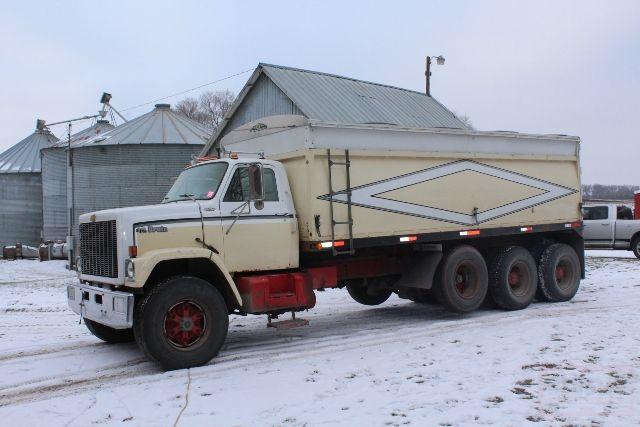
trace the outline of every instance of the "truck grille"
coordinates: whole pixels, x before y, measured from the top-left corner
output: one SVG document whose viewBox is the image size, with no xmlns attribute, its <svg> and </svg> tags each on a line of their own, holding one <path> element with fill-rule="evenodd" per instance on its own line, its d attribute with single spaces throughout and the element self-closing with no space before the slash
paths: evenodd
<svg viewBox="0 0 640 427">
<path fill-rule="evenodd" d="M 115 219 L 110 221 L 104 221 L 80 224 L 80 246 L 81 270 L 83 274 L 112 278 L 118 278 L 117 242 L 116 223 Z"/>
</svg>

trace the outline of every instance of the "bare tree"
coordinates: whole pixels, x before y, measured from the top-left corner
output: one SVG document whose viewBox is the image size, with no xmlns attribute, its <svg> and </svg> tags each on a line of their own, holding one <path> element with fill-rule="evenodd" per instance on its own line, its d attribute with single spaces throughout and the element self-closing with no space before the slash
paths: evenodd
<svg viewBox="0 0 640 427">
<path fill-rule="evenodd" d="M 198 107 L 198 100 L 194 98 L 188 97 L 178 102 L 174 108 L 176 111 L 197 122 L 203 122 L 204 119 Z"/>
<path fill-rule="evenodd" d="M 197 99 L 193 97 L 188 97 L 182 100 L 176 105 L 175 110 L 183 114 L 189 118 L 214 129 L 218 127 L 223 120 L 224 116 L 231 106 L 235 97 L 233 93 L 227 90 L 221 91 L 211 91 L 203 92 Z"/>
<path fill-rule="evenodd" d="M 226 113 L 230 108 L 234 100 L 234 96 L 230 91 L 226 90 L 225 91 L 211 92 L 204 92 L 200 97 L 198 101 L 199 110 L 204 113 L 210 127 L 217 128 L 222 121 Z"/>
<path fill-rule="evenodd" d="M 640 186 L 628 185 L 613 185 L 591 184 L 586 184 L 582 186 L 583 199 L 588 200 L 629 200 L 634 198 L 634 192 L 640 190 Z"/>
</svg>

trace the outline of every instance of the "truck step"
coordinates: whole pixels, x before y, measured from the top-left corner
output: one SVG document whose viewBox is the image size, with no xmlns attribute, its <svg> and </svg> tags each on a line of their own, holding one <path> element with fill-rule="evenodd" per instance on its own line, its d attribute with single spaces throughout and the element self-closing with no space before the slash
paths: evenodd
<svg viewBox="0 0 640 427">
<path fill-rule="evenodd" d="M 298 318 L 294 318 L 292 319 L 279 321 L 275 322 L 271 321 L 267 324 L 267 327 L 271 327 L 280 330 L 284 330 L 296 328 L 306 326 L 309 324 L 309 320 Z"/>
</svg>

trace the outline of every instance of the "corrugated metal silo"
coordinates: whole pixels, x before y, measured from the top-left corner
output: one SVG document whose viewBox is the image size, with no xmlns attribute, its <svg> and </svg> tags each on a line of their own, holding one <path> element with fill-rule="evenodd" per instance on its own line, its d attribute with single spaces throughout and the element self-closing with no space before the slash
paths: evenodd
<svg viewBox="0 0 640 427">
<path fill-rule="evenodd" d="M 69 140 L 60 140 L 56 145 L 42 150 L 42 183 L 43 205 L 43 234 L 44 240 L 65 240 L 68 233 L 68 219 L 70 215 L 68 207 L 67 194 L 67 152 L 69 144 Z M 71 136 L 71 148 L 83 142 L 103 134 L 115 127 L 106 120 L 98 120 L 95 124 Z"/>
<path fill-rule="evenodd" d="M 73 202 L 74 236 L 78 235 L 78 217 L 85 213 L 106 209 L 159 203 L 171 186 L 175 177 L 189 164 L 193 156 L 198 154 L 212 134 L 212 130 L 173 111 L 168 104 L 157 104 L 152 111 L 123 124 L 104 134 L 79 143 L 72 149 L 73 161 Z"/>
<path fill-rule="evenodd" d="M 42 240 L 42 188 L 40 150 L 56 143 L 58 139 L 47 130 L 37 130 L 36 131 L 4 152 L 0 154 L 0 246 L 19 244 L 37 245 Z"/>
</svg>

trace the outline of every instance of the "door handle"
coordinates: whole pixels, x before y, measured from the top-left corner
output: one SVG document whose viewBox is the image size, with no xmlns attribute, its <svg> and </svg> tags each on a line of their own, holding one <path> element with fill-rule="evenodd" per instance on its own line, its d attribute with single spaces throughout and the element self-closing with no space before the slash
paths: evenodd
<svg viewBox="0 0 640 427">
<path fill-rule="evenodd" d="M 602 226 L 608 226 L 611 224 L 605 223 L 601 223 Z"/>
</svg>

